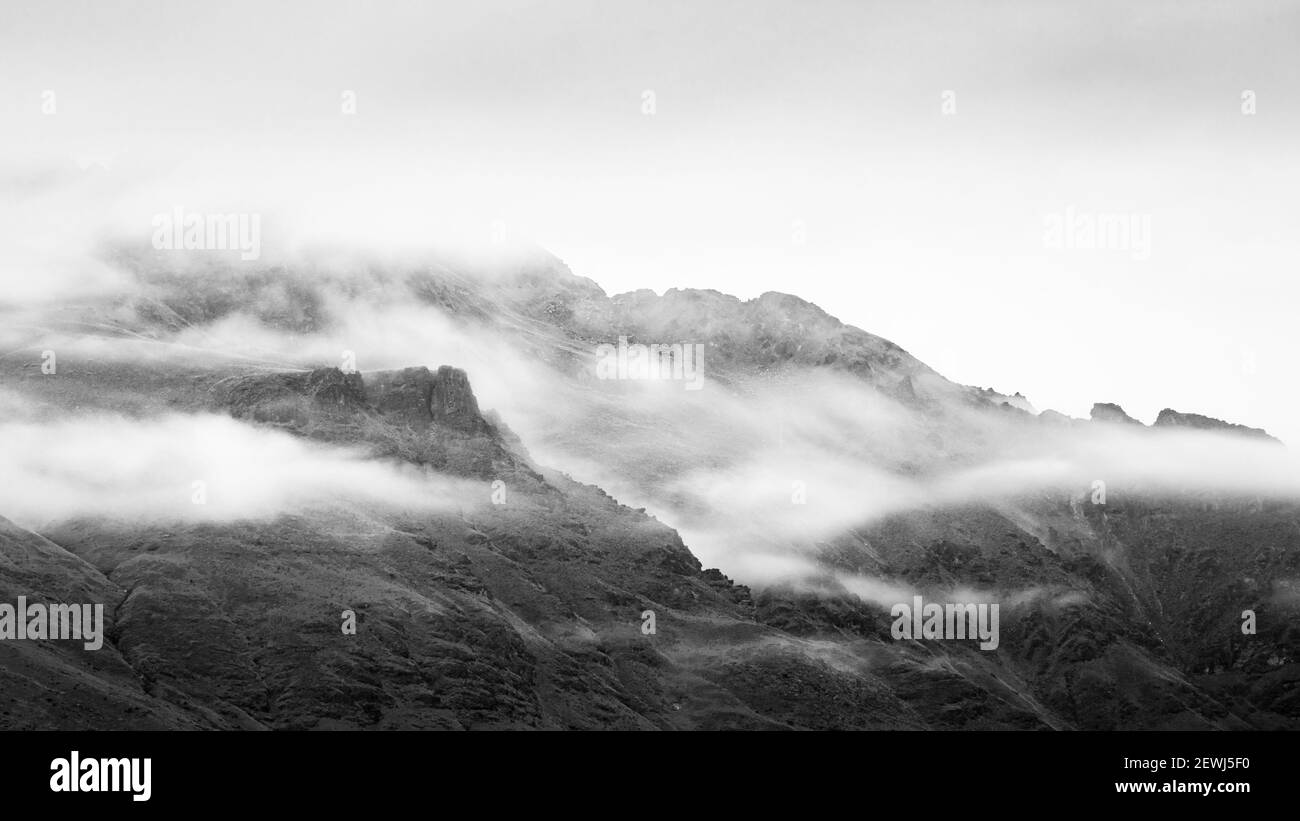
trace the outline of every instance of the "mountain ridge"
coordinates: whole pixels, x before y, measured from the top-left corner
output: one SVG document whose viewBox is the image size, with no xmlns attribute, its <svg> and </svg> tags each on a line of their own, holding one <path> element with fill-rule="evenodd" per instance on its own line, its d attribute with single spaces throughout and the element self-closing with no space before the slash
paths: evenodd
<svg viewBox="0 0 1300 821">
<path fill-rule="evenodd" d="M 43 326 L 60 335 L 0 358 L 0 383 L 10 394 L 72 419 L 112 410 L 148 426 L 160 415 L 219 411 L 251 426 L 469 482 L 447 508 L 428 511 L 343 497 L 248 520 L 117 521 L 87 516 L 0 532 L 6 557 L 41 544 L 69 562 L 58 578 L 91 572 L 113 616 L 105 668 L 77 681 L 95 700 L 41 707 L 40 721 L 68 726 L 270 727 L 981 728 L 1265 728 L 1294 726 L 1300 715 L 1293 581 L 1299 571 L 1294 502 L 1236 494 L 1150 491 L 1117 475 L 1099 504 L 1086 482 L 1007 495 L 938 496 L 943 480 L 1046 441 L 1053 417 L 1016 408 L 999 393 L 952 384 L 894 344 L 849 326 L 799 298 L 775 293 L 750 300 L 688 289 L 607 297 L 592 281 L 525 266 L 484 277 L 446 265 L 347 271 L 205 269 L 199 278 L 153 260 L 117 301 L 67 307 Z M 992 654 L 946 641 L 892 639 L 888 604 L 915 594 L 941 601 L 962 594 L 1003 602 L 1003 642 Z M 595 379 L 592 364 L 597 344 L 618 339 L 705 344 L 706 391 Z M 16 676 L 62 688 L 62 659 L 0 642 Z M 878 505 L 900 481 L 932 482 L 922 504 Z M 751 583 L 751 556 L 794 569 Z M 60 351 L 56 376 L 31 366 L 44 348 Z M 338 632 L 343 609 L 359 614 L 356 638 Z M 1259 635 L 1240 633 L 1242 610 L 1259 613 Z M 791 501 L 791 481 L 806 484 L 807 505 Z M 356 354 L 356 372 L 336 365 L 338 353 Z M 493 410 L 480 410 L 480 383 L 490 388 Z M 1079 419 L 1069 430 L 1111 430 Z M 73 596 L 71 580 L 50 595 Z M 19 589 L 30 580 L 0 572 Z"/>
</svg>

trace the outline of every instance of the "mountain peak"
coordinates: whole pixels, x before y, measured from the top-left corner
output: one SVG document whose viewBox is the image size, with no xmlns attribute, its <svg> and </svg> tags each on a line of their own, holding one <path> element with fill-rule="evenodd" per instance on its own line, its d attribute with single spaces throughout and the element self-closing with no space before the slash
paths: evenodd
<svg viewBox="0 0 1300 821">
<path fill-rule="evenodd" d="M 1142 426 L 1141 422 L 1129 416 L 1120 405 L 1112 403 L 1095 403 L 1090 412 L 1091 421 L 1100 422 L 1130 424 Z"/>
<path fill-rule="evenodd" d="M 1162 409 L 1152 427 L 1183 427 L 1206 430 L 1222 430 L 1245 436 L 1279 442 L 1276 438 L 1268 434 L 1265 430 L 1228 422 L 1199 414 L 1179 412 L 1169 408 Z"/>
</svg>

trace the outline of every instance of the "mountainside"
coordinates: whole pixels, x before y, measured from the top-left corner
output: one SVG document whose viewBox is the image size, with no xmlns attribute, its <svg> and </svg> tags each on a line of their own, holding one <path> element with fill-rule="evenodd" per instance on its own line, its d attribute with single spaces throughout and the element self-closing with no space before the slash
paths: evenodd
<svg viewBox="0 0 1300 821">
<path fill-rule="evenodd" d="M 487 269 L 450 258 L 409 265 L 354 259 L 233 268 L 117 248 L 109 259 L 132 283 L 118 292 L 11 318 L 0 338 L 0 440 L 12 465 L 0 484 L 0 601 L 103 602 L 107 638 L 99 651 L 71 642 L 0 642 L 6 699 L 0 727 L 337 728 L 843 728 L 1244 729 L 1300 726 L 1300 513 L 1287 450 L 1262 431 L 1167 409 L 1150 428 L 1100 402 L 1087 422 L 1036 410 L 1025 397 L 954 384 L 891 342 L 849 326 L 797 297 L 770 292 L 748 302 L 709 290 L 608 295 L 546 254 Z M 999 603 L 1001 635 L 995 650 L 964 640 L 894 636 L 893 605 L 925 601 Z M 664 346 L 660 379 L 627 373 L 628 346 Z"/>
</svg>

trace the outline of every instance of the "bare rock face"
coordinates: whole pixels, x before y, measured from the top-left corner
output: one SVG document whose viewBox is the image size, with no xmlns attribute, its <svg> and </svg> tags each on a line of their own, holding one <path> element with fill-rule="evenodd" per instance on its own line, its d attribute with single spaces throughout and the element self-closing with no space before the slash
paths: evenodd
<svg viewBox="0 0 1300 821">
<path fill-rule="evenodd" d="M 346 416 L 363 410 L 366 404 L 364 384 L 359 373 L 344 373 L 336 368 L 321 368 L 309 372 L 262 374 L 241 377 L 227 388 L 224 402 L 234 416 L 255 421 L 299 427 L 309 424 L 313 418 Z"/>
<path fill-rule="evenodd" d="M 417 430 L 423 430 L 434 424 L 472 435 L 486 432 L 489 427 L 482 415 L 465 371 L 449 366 L 442 366 L 434 373 L 424 366 L 396 370 L 369 372 L 365 377 L 369 405 L 390 421 L 405 424 Z"/>
<path fill-rule="evenodd" d="M 368 445 L 375 456 L 397 459 L 457 475 L 481 478 L 499 478 L 523 474 L 534 479 L 538 478 L 516 437 L 501 422 L 491 423 L 482 414 L 465 371 L 445 365 L 433 372 L 424 365 L 393 370 L 346 374 L 335 367 L 297 373 L 260 373 L 241 376 L 225 384 L 216 402 L 238 418 L 277 426 L 295 434 L 337 443 Z"/>
<path fill-rule="evenodd" d="M 360 409 L 366 402 L 364 384 L 359 373 L 355 372 L 346 373 L 336 368 L 315 369 L 307 375 L 302 388 L 303 392 L 317 406 L 322 408 L 350 412 Z"/>
<path fill-rule="evenodd" d="M 463 370 L 447 366 L 440 366 L 434 378 L 431 401 L 429 407 L 433 420 L 439 424 L 467 433 L 477 433 L 486 430 L 486 424 L 481 414 L 466 374 Z"/>
<path fill-rule="evenodd" d="M 434 377 L 427 367 L 420 366 L 395 370 L 368 372 L 364 377 L 369 401 L 373 408 L 392 421 L 405 424 L 417 430 L 423 430 L 433 422 L 430 406 L 434 388 Z"/>
<path fill-rule="evenodd" d="M 1162 410 L 1150 428 L 1187 428 L 1199 430 L 1221 431 L 1272 442 L 1281 442 L 1261 429 L 1228 422 L 1199 414 L 1179 412 L 1169 408 Z M 1129 416 L 1119 405 L 1110 403 L 1095 403 L 1091 411 L 1091 421 L 1133 425 L 1146 428 L 1143 424 Z"/>
<path fill-rule="evenodd" d="M 1274 442 L 1280 441 L 1262 429 L 1236 424 L 1194 413 L 1183 413 L 1167 408 L 1161 411 L 1152 427 L 1181 427 L 1206 430 L 1219 430 Z"/>
<path fill-rule="evenodd" d="M 421 431 L 436 425 L 470 435 L 486 433 L 492 428 L 483 417 L 465 371 L 449 366 L 440 366 L 435 374 L 423 365 L 394 370 L 347 374 L 336 368 L 323 368 L 301 373 L 256 374 L 242 377 L 226 388 L 224 403 L 235 416 L 260 421 L 302 426 L 321 414 L 336 417 L 354 414 L 377 413 L 387 421 Z"/>
<path fill-rule="evenodd" d="M 1092 421 L 1097 422 L 1106 422 L 1128 424 L 1142 426 L 1142 423 L 1128 415 L 1121 406 L 1111 403 L 1095 403 L 1092 408 L 1090 414 Z"/>
</svg>

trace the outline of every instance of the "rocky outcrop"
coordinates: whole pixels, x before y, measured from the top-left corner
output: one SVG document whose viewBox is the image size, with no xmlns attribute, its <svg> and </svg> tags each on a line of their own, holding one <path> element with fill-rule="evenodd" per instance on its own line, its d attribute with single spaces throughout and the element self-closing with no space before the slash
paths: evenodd
<svg viewBox="0 0 1300 821">
<path fill-rule="evenodd" d="M 388 419 L 422 430 L 433 424 L 470 434 L 487 433 L 491 427 L 482 415 L 467 375 L 463 370 L 449 366 L 440 366 L 435 374 L 426 367 L 420 366 L 395 370 L 368 372 L 365 376 L 367 396 L 372 407 Z"/>
<path fill-rule="evenodd" d="M 313 415 L 375 413 L 392 422 L 421 431 L 434 424 L 469 434 L 487 434 L 491 428 L 482 415 L 466 373 L 457 367 L 441 366 L 435 374 L 425 366 L 361 373 L 346 373 L 337 368 L 324 368 L 298 373 L 255 374 L 239 377 L 226 387 L 222 401 L 236 417 L 289 424 L 307 424 Z"/>
<path fill-rule="evenodd" d="M 390 419 L 417 429 L 427 428 L 433 421 L 430 406 L 433 391 L 434 377 L 427 367 L 420 366 L 394 370 L 369 372 L 364 375 L 369 402 L 373 408 Z"/>
<path fill-rule="evenodd" d="M 1202 430 L 1218 430 L 1274 442 L 1280 441 L 1268 434 L 1265 430 L 1232 423 L 1194 413 L 1182 413 L 1169 408 L 1161 410 L 1153 426 L 1159 428 L 1181 427 Z"/>
<path fill-rule="evenodd" d="M 433 380 L 430 410 L 433 420 L 437 423 L 467 433 L 483 432 L 486 428 L 486 424 L 482 416 L 465 371 L 447 366 L 441 366 Z"/>
<path fill-rule="evenodd" d="M 1130 424 L 1141 426 L 1142 423 L 1128 415 L 1121 406 L 1111 403 L 1095 403 L 1092 408 L 1090 414 L 1092 421 L 1099 422 Z"/>
<path fill-rule="evenodd" d="M 346 415 L 360 411 L 366 407 L 365 387 L 358 373 L 346 374 L 336 368 L 323 368 L 308 372 L 259 374 L 237 378 L 226 387 L 223 402 L 235 417 L 289 426 L 306 426 L 316 417 Z"/>
<path fill-rule="evenodd" d="M 1017 392 L 1011 395 L 1006 395 L 991 388 L 973 387 L 969 389 L 981 398 L 986 400 L 996 407 L 1009 407 L 1024 411 L 1032 415 L 1037 415 L 1038 411 L 1021 392 Z"/>
<path fill-rule="evenodd" d="M 369 445 L 375 455 L 432 467 L 441 471 L 479 478 L 499 478 L 523 474 L 535 480 L 538 476 L 514 434 L 503 435 L 503 425 L 491 423 L 482 415 L 465 371 L 444 365 L 435 372 L 419 366 L 394 370 L 347 374 L 334 367 L 296 373 L 248 374 L 225 381 L 216 392 L 216 403 L 237 418 L 271 424 L 296 434 L 336 443 Z"/>
<path fill-rule="evenodd" d="M 1182 428 L 1212 431 L 1221 431 L 1273 442 L 1281 442 L 1262 429 L 1253 428 L 1194 413 L 1184 413 L 1165 407 L 1150 428 Z M 1114 423 L 1147 427 L 1128 415 L 1121 406 L 1111 403 L 1095 403 L 1091 410 L 1091 421 L 1096 422 Z"/>
</svg>

